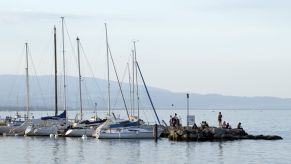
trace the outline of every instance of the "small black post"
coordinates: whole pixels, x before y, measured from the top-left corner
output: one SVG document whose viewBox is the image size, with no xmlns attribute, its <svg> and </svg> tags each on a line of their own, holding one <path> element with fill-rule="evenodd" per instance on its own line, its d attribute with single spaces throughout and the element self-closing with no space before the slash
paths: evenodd
<svg viewBox="0 0 291 164">
<path fill-rule="evenodd" d="M 158 139 L 158 125 L 156 123 L 154 126 L 154 135 L 153 133 L 155 141 L 159 140 Z"/>
</svg>

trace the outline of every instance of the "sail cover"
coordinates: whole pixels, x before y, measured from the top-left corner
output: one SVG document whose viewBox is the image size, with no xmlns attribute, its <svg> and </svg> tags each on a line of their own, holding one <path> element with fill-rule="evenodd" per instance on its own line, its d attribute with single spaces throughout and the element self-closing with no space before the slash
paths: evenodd
<svg viewBox="0 0 291 164">
<path fill-rule="evenodd" d="M 66 109 L 64 112 L 57 116 L 51 116 L 41 117 L 41 120 L 53 120 L 66 119 Z"/>
</svg>

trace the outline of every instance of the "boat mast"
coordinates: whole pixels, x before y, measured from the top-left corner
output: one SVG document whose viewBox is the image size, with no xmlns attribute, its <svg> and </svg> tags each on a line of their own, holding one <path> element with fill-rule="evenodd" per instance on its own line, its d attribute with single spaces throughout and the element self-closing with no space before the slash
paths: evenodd
<svg viewBox="0 0 291 164">
<path fill-rule="evenodd" d="M 25 67 L 26 71 L 26 105 L 27 115 L 27 119 L 29 119 L 29 108 L 30 104 L 28 103 L 30 103 L 29 90 L 29 78 L 28 63 L 28 43 L 25 43 L 26 55 L 26 69 Z"/>
<path fill-rule="evenodd" d="M 55 78 L 54 76 L 55 80 L 55 116 L 59 115 L 58 114 L 58 99 L 57 95 L 58 97 L 57 88 L 57 48 L 56 33 L 56 27 L 54 27 L 54 52 L 55 68 L 55 76 L 54 74 Z"/>
<path fill-rule="evenodd" d="M 105 27 L 106 37 L 106 47 L 107 63 L 107 70 L 108 86 L 108 112 L 109 116 L 111 116 L 110 109 L 111 111 L 110 96 L 110 77 L 109 62 L 109 51 L 108 38 L 107 25 L 108 24 L 104 23 Z"/>
<path fill-rule="evenodd" d="M 118 83 L 118 84 L 121 94 L 125 108 L 125 109 L 127 113 L 128 118 L 130 121 L 130 116 L 128 110 L 125 99 L 122 89 L 120 81 L 118 76 L 117 71 L 113 58 L 110 48 L 111 47 L 107 47 L 109 48 L 109 52 L 111 59 L 114 70 Z"/>
<path fill-rule="evenodd" d="M 132 117 L 132 108 L 133 110 L 132 101 L 132 91 L 131 80 L 131 76 L 129 63 L 127 63 L 127 65 L 129 76 L 129 91 L 130 101 L 131 109 L 130 107 L 131 111 L 130 109 L 130 114 Z"/>
<path fill-rule="evenodd" d="M 133 110 L 132 114 L 134 117 L 135 102 L 135 61 L 134 63 L 135 59 L 134 50 L 132 50 L 132 107 L 133 105 L 132 112 Z"/>
<path fill-rule="evenodd" d="M 80 62 L 80 50 L 79 45 L 80 47 L 80 41 L 78 37 L 77 38 L 77 44 L 78 60 L 78 64 L 79 80 L 79 90 L 80 106 L 80 112 L 81 116 L 80 117 L 82 121 L 83 117 L 83 113 L 82 100 L 82 91 L 81 93 L 82 89 L 81 84 L 81 80 L 82 76 L 81 78 Z"/>
<path fill-rule="evenodd" d="M 138 62 L 136 62 L 136 66 L 137 66 L 139 72 L 143 82 L 144 86 L 146 90 L 146 92 L 150 101 L 151 105 L 153 109 L 157 120 L 160 126 L 161 124 L 155 108 L 150 95 L 146 84 L 143 76 L 140 69 Z"/>
<path fill-rule="evenodd" d="M 95 121 L 97 121 L 97 104 L 98 106 L 97 102 L 94 103 L 95 107 L 94 109 L 95 117 Z"/>
<path fill-rule="evenodd" d="M 64 17 L 61 17 L 62 27 L 62 45 L 63 61 L 63 73 L 64 89 L 64 109 L 66 112 L 67 106 L 67 102 L 66 102 L 67 100 L 66 93 L 67 95 L 66 90 L 66 77 L 65 62 L 65 49 L 64 49 L 65 47 L 64 38 L 65 40 L 64 35 Z"/>
<path fill-rule="evenodd" d="M 138 89 L 139 91 L 138 84 L 138 77 L 137 66 L 135 66 L 135 70 L 136 76 L 135 75 L 136 79 L 136 89 L 137 103 L 137 107 L 138 117 L 137 115 L 139 121 L 139 94 Z M 136 41 L 133 41 L 134 49 L 134 63 L 138 62 L 137 61 L 136 52 Z"/>
</svg>

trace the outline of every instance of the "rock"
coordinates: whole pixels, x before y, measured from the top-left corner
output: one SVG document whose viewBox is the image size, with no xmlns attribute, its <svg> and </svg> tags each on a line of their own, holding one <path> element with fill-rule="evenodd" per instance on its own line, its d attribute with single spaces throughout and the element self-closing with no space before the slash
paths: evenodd
<svg viewBox="0 0 291 164">
<path fill-rule="evenodd" d="M 196 133 L 190 133 L 189 135 L 189 139 L 192 141 L 197 141 L 198 137 L 198 134 Z"/>
<path fill-rule="evenodd" d="M 246 139 L 255 139 L 257 138 L 253 135 L 248 135 L 247 134 Z"/>
<path fill-rule="evenodd" d="M 229 132 L 230 134 L 235 135 L 242 136 L 249 135 L 242 129 L 230 129 Z"/>
<path fill-rule="evenodd" d="M 214 128 L 213 127 L 212 132 L 215 136 L 220 136 L 225 135 L 226 132 L 225 129 L 221 128 Z"/>
<path fill-rule="evenodd" d="M 284 139 L 280 136 L 272 135 L 274 136 L 269 136 L 268 139 L 271 140 L 280 140 Z"/>
<path fill-rule="evenodd" d="M 258 139 L 267 140 L 279 140 L 284 139 L 282 137 L 274 135 L 266 135 L 268 136 L 259 135 Z"/>
<path fill-rule="evenodd" d="M 170 134 L 169 128 L 164 128 L 163 132 L 161 133 L 160 137 L 165 138 L 167 138 Z"/>
</svg>

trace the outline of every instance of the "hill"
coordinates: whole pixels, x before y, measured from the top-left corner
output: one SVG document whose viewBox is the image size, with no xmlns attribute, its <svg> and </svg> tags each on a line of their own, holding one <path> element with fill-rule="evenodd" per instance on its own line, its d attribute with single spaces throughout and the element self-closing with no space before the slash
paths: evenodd
<svg viewBox="0 0 291 164">
<path fill-rule="evenodd" d="M 287 99 L 272 97 L 249 97 L 227 96 L 216 94 L 207 94 L 205 95 L 192 93 L 190 96 L 190 108 L 203 109 L 291 109 L 291 99 Z M 0 106 L 10 108 L 23 108 L 25 105 L 25 75 L 0 75 Z M 43 76 L 30 76 L 30 94 L 31 106 L 35 108 L 54 108 L 54 77 L 50 75 Z M 84 77 L 82 81 L 83 87 L 83 103 L 85 108 L 94 108 L 95 101 L 98 105 L 98 108 L 107 108 L 107 81 L 102 79 L 86 77 Z M 186 98 L 185 93 L 176 93 L 165 89 L 149 87 L 149 91 L 151 95 L 156 108 L 173 108 L 178 109 L 185 108 L 186 104 Z M 78 108 L 79 104 L 78 87 L 78 77 L 67 76 L 67 104 L 69 108 Z M 117 82 L 111 80 L 111 97 L 112 107 L 117 108 L 123 108 L 123 103 Z M 144 86 L 139 86 L 140 96 L 140 105 L 143 108 L 151 107 L 145 91 Z M 64 102 L 63 99 L 62 78 L 60 75 L 59 80 L 58 93 L 59 107 L 63 106 Z M 129 84 L 125 82 L 122 86 L 127 104 L 130 108 L 130 99 Z"/>
</svg>

